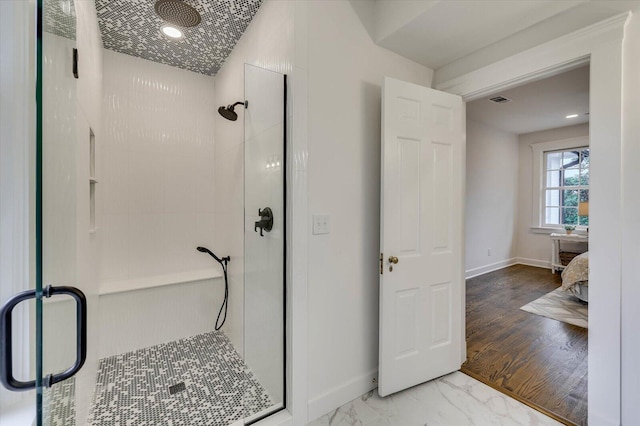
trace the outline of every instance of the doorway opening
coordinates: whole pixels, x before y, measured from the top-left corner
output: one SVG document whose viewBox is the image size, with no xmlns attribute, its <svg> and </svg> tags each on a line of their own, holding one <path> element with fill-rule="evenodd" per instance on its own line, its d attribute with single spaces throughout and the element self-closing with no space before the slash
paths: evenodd
<svg viewBox="0 0 640 426">
<path fill-rule="evenodd" d="M 584 64 L 563 73 L 488 95 L 467 103 L 467 133 L 465 238 L 466 318 L 467 359 L 461 371 L 566 424 L 587 424 L 587 371 L 588 283 L 588 219 L 590 150 L 589 145 L 589 66 Z"/>
</svg>

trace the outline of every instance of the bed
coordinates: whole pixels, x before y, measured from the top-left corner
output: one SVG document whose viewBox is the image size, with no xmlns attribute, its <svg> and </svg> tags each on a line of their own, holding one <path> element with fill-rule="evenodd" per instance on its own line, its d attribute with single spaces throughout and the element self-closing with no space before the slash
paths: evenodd
<svg viewBox="0 0 640 426">
<path fill-rule="evenodd" d="M 572 294 L 581 300 L 588 302 L 588 286 L 589 260 L 588 251 L 573 258 L 563 271 L 561 275 L 562 279 L 562 289 Z"/>
</svg>

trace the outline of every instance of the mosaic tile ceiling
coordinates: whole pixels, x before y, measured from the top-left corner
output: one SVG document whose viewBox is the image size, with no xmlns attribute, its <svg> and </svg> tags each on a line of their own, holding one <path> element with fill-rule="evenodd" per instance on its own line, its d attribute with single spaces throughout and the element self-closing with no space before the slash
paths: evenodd
<svg viewBox="0 0 640 426">
<path fill-rule="evenodd" d="M 44 0 L 44 31 L 53 34 L 64 37 L 68 39 L 75 40 L 76 36 L 76 17 L 74 0 Z"/>
<path fill-rule="evenodd" d="M 196 9 L 202 17 L 202 21 L 198 26 L 190 28 L 182 28 L 185 36 L 181 39 L 171 39 L 162 34 L 160 29 L 165 23 L 154 11 L 155 0 L 95 0 L 104 47 L 111 50 L 207 75 L 216 75 L 227 57 L 252 20 L 264 0 L 183 0 Z"/>
</svg>

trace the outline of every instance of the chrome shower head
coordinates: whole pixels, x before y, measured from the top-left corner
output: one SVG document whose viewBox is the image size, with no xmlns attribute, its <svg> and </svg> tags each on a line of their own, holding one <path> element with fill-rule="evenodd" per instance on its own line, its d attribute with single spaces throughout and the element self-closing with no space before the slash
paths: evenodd
<svg viewBox="0 0 640 426">
<path fill-rule="evenodd" d="M 226 106 L 222 106 L 218 108 L 218 111 L 220 115 L 228 120 L 232 121 L 236 121 L 238 117 L 237 113 L 234 110 L 236 105 L 244 105 L 246 109 L 248 106 L 248 101 L 244 101 L 246 102 L 237 102 L 231 105 Z"/>
<path fill-rule="evenodd" d="M 166 22 L 183 28 L 194 27 L 200 24 L 201 20 L 201 15 L 196 9 L 185 2 L 181 0 L 157 0 L 154 7 L 157 15 Z"/>
</svg>

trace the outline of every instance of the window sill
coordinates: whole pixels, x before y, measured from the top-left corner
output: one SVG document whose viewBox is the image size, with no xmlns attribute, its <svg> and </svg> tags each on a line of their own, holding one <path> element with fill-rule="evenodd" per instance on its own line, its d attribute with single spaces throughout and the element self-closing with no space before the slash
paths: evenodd
<svg viewBox="0 0 640 426">
<path fill-rule="evenodd" d="M 534 227 L 530 227 L 530 232 L 534 234 L 544 234 L 549 235 L 553 233 L 566 233 L 564 228 L 547 227 Z M 577 229 L 573 231 L 573 235 L 584 235 L 584 236 L 588 235 L 586 229 Z"/>
</svg>

